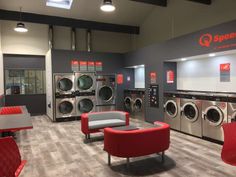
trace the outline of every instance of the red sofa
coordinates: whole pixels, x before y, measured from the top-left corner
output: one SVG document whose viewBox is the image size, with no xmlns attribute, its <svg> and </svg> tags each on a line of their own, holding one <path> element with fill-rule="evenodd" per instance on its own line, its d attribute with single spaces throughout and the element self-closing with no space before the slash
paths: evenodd
<svg viewBox="0 0 236 177">
<path fill-rule="evenodd" d="M 85 113 L 81 115 L 81 129 L 82 131 L 85 135 L 86 139 L 89 139 L 91 133 L 101 132 L 101 129 L 108 127 L 122 126 L 129 125 L 129 113 L 120 111 L 106 111 L 102 112 L 86 113 Z"/>
<path fill-rule="evenodd" d="M 164 151 L 168 149 L 169 148 L 170 140 L 170 128 L 168 124 L 160 122 L 156 122 L 153 124 L 158 124 L 157 127 L 151 128 L 143 129 L 128 131 L 123 131 L 117 130 L 110 128 L 105 128 L 104 131 L 104 149 L 108 154 L 108 163 L 110 166 L 111 162 L 111 155 L 114 156 L 127 158 L 127 162 L 129 162 L 129 158 L 132 157 L 144 156 L 147 155 L 162 152 L 162 161 L 164 161 Z"/>
</svg>

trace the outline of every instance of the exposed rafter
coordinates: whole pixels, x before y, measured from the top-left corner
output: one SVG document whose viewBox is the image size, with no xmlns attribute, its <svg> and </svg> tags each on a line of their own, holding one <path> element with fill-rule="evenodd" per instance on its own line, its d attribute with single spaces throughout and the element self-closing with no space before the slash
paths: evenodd
<svg viewBox="0 0 236 177">
<path fill-rule="evenodd" d="M 167 7 L 167 0 L 130 0 L 133 1 L 140 2 L 150 4 L 156 5 L 160 6 Z"/>
<path fill-rule="evenodd" d="M 211 5 L 212 4 L 212 0 L 187 0 L 190 1 L 200 3 L 208 5 Z"/>
<path fill-rule="evenodd" d="M 60 17 L 44 15 L 37 14 L 31 13 L 26 13 L 22 12 L 21 17 L 22 15 L 22 21 L 27 22 L 44 24 L 53 25 L 64 26 L 78 28 L 82 28 L 86 29 L 97 30 L 115 32 L 125 33 L 132 34 L 139 34 L 139 27 L 135 26 L 121 25 L 116 24 L 106 23 L 91 21 L 82 20 L 69 18 Z M 0 9 L 0 20 L 9 20 L 18 21 L 20 16 L 20 13 L 15 11 L 9 11 Z"/>
</svg>

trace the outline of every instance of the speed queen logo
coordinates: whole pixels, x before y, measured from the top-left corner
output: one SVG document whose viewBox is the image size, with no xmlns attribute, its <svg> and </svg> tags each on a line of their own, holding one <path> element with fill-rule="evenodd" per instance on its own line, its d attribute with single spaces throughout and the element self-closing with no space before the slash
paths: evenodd
<svg viewBox="0 0 236 177">
<path fill-rule="evenodd" d="M 204 47 L 210 47 L 212 43 L 220 43 L 226 41 L 231 40 L 236 38 L 236 32 L 231 32 L 233 33 L 229 33 L 221 35 L 219 34 L 213 35 L 209 33 L 204 34 L 200 36 L 199 40 L 199 44 Z"/>
</svg>

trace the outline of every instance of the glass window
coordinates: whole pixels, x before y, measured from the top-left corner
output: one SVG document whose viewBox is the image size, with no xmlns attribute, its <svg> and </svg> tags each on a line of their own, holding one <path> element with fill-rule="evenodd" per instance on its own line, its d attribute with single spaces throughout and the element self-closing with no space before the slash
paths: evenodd
<svg viewBox="0 0 236 177">
<path fill-rule="evenodd" d="M 43 70 L 26 70 L 8 69 L 10 70 L 5 70 L 5 87 L 6 95 L 25 94 L 44 94 L 45 92 L 45 71 Z"/>
</svg>

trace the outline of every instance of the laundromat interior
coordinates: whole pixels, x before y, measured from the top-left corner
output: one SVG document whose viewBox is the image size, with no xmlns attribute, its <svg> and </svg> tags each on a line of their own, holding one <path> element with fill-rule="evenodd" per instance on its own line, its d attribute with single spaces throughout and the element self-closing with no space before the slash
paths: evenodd
<svg viewBox="0 0 236 177">
<path fill-rule="evenodd" d="M 236 2 L 232 0 L 68 0 L 10 0 L 12 1 L 0 0 L 0 170 L 0 177 L 88 177 L 156 176 L 161 177 L 236 177 L 236 29 Z"/>
</svg>

